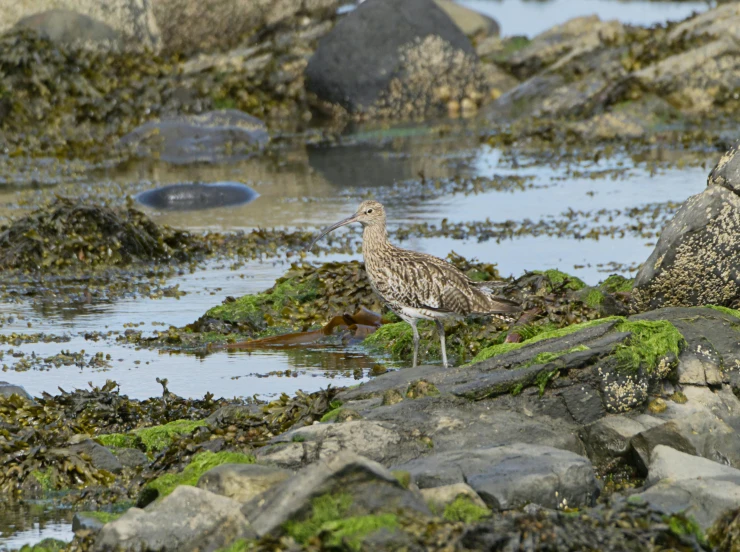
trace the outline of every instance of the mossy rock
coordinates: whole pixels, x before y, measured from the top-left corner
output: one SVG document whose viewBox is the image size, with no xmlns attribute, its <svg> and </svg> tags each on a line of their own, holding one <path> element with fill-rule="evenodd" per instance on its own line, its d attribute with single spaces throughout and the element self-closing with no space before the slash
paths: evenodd
<svg viewBox="0 0 740 552">
<path fill-rule="evenodd" d="M 107 447 L 126 448 L 137 448 L 152 453 L 160 451 L 167 447 L 179 436 L 191 433 L 199 427 L 207 426 L 207 420 L 176 420 L 163 425 L 137 429 L 128 434 L 103 434 L 96 437 L 99 442 Z"/>
</svg>

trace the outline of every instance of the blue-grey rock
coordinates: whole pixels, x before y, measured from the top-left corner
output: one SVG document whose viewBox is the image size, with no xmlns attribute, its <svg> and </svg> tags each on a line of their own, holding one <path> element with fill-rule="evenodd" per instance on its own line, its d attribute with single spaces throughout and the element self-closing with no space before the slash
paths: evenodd
<svg viewBox="0 0 740 552">
<path fill-rule="evenodd" d="M 238 182 L 223 182 L 221 183 L 185 183 L 169 185 L 140 193 L 136 196 L 136 200 L 143 205 L 160 210 L 201 210 L 220 207 L 234 206 L 249 203 L 260 195 L 251 188 Z"/>
</svg>

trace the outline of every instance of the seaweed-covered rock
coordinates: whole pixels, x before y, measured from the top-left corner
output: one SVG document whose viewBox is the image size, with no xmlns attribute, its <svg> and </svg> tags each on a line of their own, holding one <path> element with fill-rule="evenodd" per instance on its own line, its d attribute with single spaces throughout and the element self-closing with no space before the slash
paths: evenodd
<svg viewBox="0 0 740 552">
<path fill-rule="evenodd" d="M 10 0 L 1 0 L 0 5 L 0 33 L 4 32 L 19 23 L 23 26 L 44 30 L 50 38 L 72 39 L 76 34 L 78 39 L 89 40 L 110 39 L 108 28 L 121 36 L 127 45 L 138 47 L 146 47 L 156 50 L 160 47 L 160 31 L 154 16 L 153 7 L 156 3 L 145 0 L 111 0 L 104 2 L 93 0 L 25 0 L 21 3 Z"/>
<path fill-rule="evenodd" d="M 633 295 L 639 309 L 646 310 L 667 306 L 718 305 L 731 306 L 740 300 L 740 231 L 740 197 L 724 186 L 711 186 L 703 192 L 688 199 L 674 217 L 662 231 L 657 245 L 636 276 Z"/>
<path fill-rule="evenodd" d="M 259 535 L 288 533 L 302 543 L 320 530 L 323 523 L 358 517 L 387 515 L 389 524 L 395 525 L 395 516 L 399 509 L 404 509 L 406 513 L 429 514 L 429 510 L 420 497 L 408 490 L 388 471 L 379 464 L 350 452 L 342 452 L 323 462 L 317 463 L 303 470 L 253 501 L 245 504 L 242 509 Z"/>
<path fill-rule="evenodd" d="M 246 519 L 239 511 L 239 502 L 190 486 L 180 486 L 168 496 L 144 510 L 133 507 L 118 519 L 105 525 L 96 539 L 93 550 L 103 552 L 117 550 L 145 550 L 178 551 L 215 550 L 240 538 L 251 538 L 255 534 Z"/>
<path fill-rule="evenodd" d="M 599 494 L 599 489 L 591 463 L 586 458 L 567 451 L 536 445 L 517 443 L 508 446 L 451 451 L 432 455 L 395 467 L 395 469 L 408 471 L 419 487 L 426 488 L 465 482 L 472 487 L 491 508 L 498 510 L 518 508 L 531 502 L 552 508 L 567 506 L 576 507 L 593 505 Z"/>
<path fill-rule="evenodd" d="M 661 445 L 655 448 L 648 473 L 648 489 L 636 495 L 651 505 L 669 514 L 682 513 L 692 516 L 705 531 L 709 527 L 723 514 L 735 508 L 740 500 L 740 470 L 702 458 L 692 456 L 669 447 Z"/>
<path fill-rule="evenodd" d="M 179 164 L 222 161 L 226 159 L 234 160 L 252 155 L 270 140 L 265 124 L 255 117 L 234 109 L 226 109 L 195 115 L 174 117 L 146 123 L 120 139 L 119 147 L 130 149 L 140 156 L 153 156 L 170 163 Z"/>
<path fill-rule="evenodd" d="M 408 117 L 426 113 L 434 108 L 446 111 L 450 101 L 458 102 L 458 110 L 465 98 L 474 105 L 483 99 L 485 88 L 483 75 L 478 71 L 477 59 L 471 44 L 462 32 L 432 0 L 376 0 L 362 4 L 341 20 L 328 35 L 322 38 L 306 69 L 306 88 L 322 100 L 342 106 L 351 113 L 372 113 L 378 116 Z"/>
<path fill-rule="evenodd" d="M 99 470 L 104 470 L 113 473 L 120 473 L 123 468 L 121 461 L 107 448 L 97 443 L 91 439 L 83 439 L 81 440 L 73 440 L 75 444 L 71 444 L 69 448 L 72 453 L 89 457 L 93 467 Z"/>
<path fill-rule="evenodd" d="M 43 207 L 11 223 L 9 227 L 0 227 L 0 269 L 61 270 L 67 268 L 109 266 L 124 266 L 137 261 L 151 261 L 178 258 L 183 260 L 189 256 L 188 246 L 196 245 L 189 238 L 188 234 L 157 225 L 142 213 L 134 209 L 115 209 L 59 197 L 54 203 L 47 207 Z"/>
</svg>

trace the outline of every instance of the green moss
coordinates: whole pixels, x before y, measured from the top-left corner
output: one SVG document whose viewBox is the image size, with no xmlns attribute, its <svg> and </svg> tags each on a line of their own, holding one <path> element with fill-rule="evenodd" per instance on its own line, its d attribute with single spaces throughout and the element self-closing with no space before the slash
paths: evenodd
<svg viewBox="0 0 740 552">
<path fill-rule="evenodd" d="M 587 286 L 580 278 L 579 278 L 556 269 L 550 269 L 543 271 L 531 271 L 535 274 L 541 274 L 545 275 L 553 286 L 558 286 L 564 283 L 566 288 L 577 291 Z"/>
<path fill-rule="evenodd" d="M 25 545 L 20 548 L 19 552 L 61 552 L 67 549 L 70 543 L 51 538 L 47 538 L 34 545 Z"/>
<path fill-rule="evenodd" d="M 51 478 L 51 469 L 47 468 L 46 470 L 32 470 L 31 474 L 39 483 L 44 491 L 48 492 L 54 489 L 54 487 Z"/>
<path fill-rule="evenodd" d="M 252 540 L 240 539 L 230 545 L 230 546 L 218 549 L 216 552 L 247 552 L 254 549 L 256 546 L 256 541 Z"/>
<path fill-rule="evenodd" d="M 176 420 L 167 424 L 134 430 L 134 435 L 140 438 L 148 451 L 159 451 L 170 445 L 176 436 L 192 433 L 198 427 L 207 425 L 205 420 Z"/>
<path fill-rule="evenodd" d="M 536 335 L 530 339 L 519 343 L 504 343 L 491 346 L 480 351 L 477 356 L 473 359 L 472 363 L 479 362 L 499 355 L 505 353 L 516 350 L 527 345 L 548 339 L 566 336 L 581 330 L 616 320 L 625 320 L 621 317 L 609 317 L 600 319 L 593 320 L 550 331 L 545 331 Z"/>
<path fill-rule="evenodd" d="M 293 303 L 298 304 L 307 303 L 317 297 L 318 284 L 316 278 L 300 280 L 296 277 L 286 277 L 278 280 L 274 287 L 262 293 L 244 296 L 234 301 L 212 308 L 207 312 L 206 316 L 234 323 L 246 322 L 258 327 L 262 325 L 264 320 L 264 313 L 270 311 L 278 313 Z"/>
<path fill-rule="evenodd" d="M 737 318 L 740 318 L 740 310 L 730 308 L 716 305 L 707 305 L 707 307 Z"/>
<path fill-rule="evenodd" d="M 569 349 L 556 352 L 544 352 L 537 355 L 530 361 L 529 365 L 544 364 L 551 362 L 556 359 L 566 354 L 575 352 L 584 351 L 590 349 L 584 345 L 580 345 Z"/>
<path fill-rule="evenodd" d="M 411 483 L 411 475 L 408 471 L 402 470 L 395 470 L 391 472 L 392 474 L 404 488 L 408 488 Z"/>
<path fill-rule="evenodd" d="M 535 382 L 539 390 L 540 397 L 544 394 L 546 388 L 549 382 L 553 380 L 559 372 L 558 368 L 550 371 L 543 371 L 538 374 L 535 380 Z"/>
<path fill-rule="evenodd" d="M 395 358 L 399 358 L 403 356 L 406 351 L 413 349 L 413 335 L 412 330 L 409 324 L 405 322 L 397 322 L 399 323 L 386 324 L 382 326 L 372 334 L 367 337 L 362 343 L 366 345 L 383 349 L 390 353 Z"/>
<path fill-rule="evenodd" d="M 599 288 L 609 293 L 629 292 L 633 289 L 634 280 L 626 278 L 623 276 L 614 274 L 610 276 L 599 285 Z"/>
<path fill-rule="evenodd" d="M 583 299 L 583 302 L 591 308 L 598 309 L 602 303 L 604 299 L 604 293 L 597 289 L 590 289 Z"/>
<path fill-rule="evenodd" d="M 124 512 L 118 512 L 114 513 L 102 511 L 84 511 L 79 513 L 79 515 L 82 516 L 95 519 L 105 524 L 115 520 L 122 516 Z"/>
<path fill-rule="evenodd" d="M 300 434 L 295 434 L 297 435 L 293 435 L 291 439 L 292 442 L 305 442 L 306 438 L 305 436 Z"/>
<path fill-rule="evenodd" d="M 445 507 L 443 515 L 444 519 L 453 522 L 473 523 L 491 515 L 491 511 L 474 503 L 469 496 L 461 495 Z"/>
<path fill-rule="evenodd" d="M 619 332 L 631 332 L 632 334 L 627 343 L 618 345 L 615 353 L 620 369 L 636 372 L 642 365 L 649 374 L 657 367 L 660 359 L 670 353 L 678 355 L 684 341 L 683 337 L 673 324 L 667 321 L 623 321 L 616 327 Z"/>
<path fill-rule="evenodd" d="M 301 521 L 288 521 L 283 527 L 288 535 L 292 536 L 299 544 L 305 544 L 313 537 L 320 536 L 327 547 L 339 547 L 343 545 L 353 550 L 360 551 L 364 537 L 382 528 L 395 529 L 398 525 L 397 515 L 393 514 L 383 514 L 347 517 L 346 513 L 352 504 L 352 497 L 347 494 L 327 495 L 316 498 L 312 503 L 312 514 L 308 519 Z"/>
<path fill-rule="evenodd" d="M 97 441 L 101 443 L 103 446 L 121 448 L 138 448 L 138 444 L 142 440 L 135 435 L 129 434 L 113 433 L 115 434 L 103 434 L 96 437 Z"/>
<path fill-rule="evenodd" d="M 680 537 L 689 536 L 689 537 L 694 536 L 699 543 L 705 544 L 707 541 L 706 537 L 701 527 L 692 516 L 681 514 L 676 514 L 669 516 L 664 516 L 663 519 L 668 525 L 671 532 Z"/>
<path fill-rule="evenodd" d="M 221 452 L 215 453 L 207 451 L 194 456 L 191 462 L 185 468 L 181 473 L 175 473 L 165 474 L 148 483 L 145 487 L 158 491 L 158 499 L 168 495 L 178 486 L 183 485 L 195 486 L 202 474 L 215 467 L 220 465 L 229 463 L 246 464 L 251 464 L 255 462 L 255 458 L 253 456 L 235 452 Z"/>
<path fill-rule="evenodd" d="M 332 410 L 328 412 L 321 417 L 320 422 L 327 422 L 334 421 L 340 413 L 342 409 L 341 407 Z"/>
</svg>

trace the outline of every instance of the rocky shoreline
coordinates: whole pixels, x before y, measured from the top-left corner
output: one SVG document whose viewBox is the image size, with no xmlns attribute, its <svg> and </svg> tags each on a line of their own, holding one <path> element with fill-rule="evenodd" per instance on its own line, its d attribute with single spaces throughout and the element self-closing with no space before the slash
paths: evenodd
<svg viewBox="0 0 740 552">
<path fill-rule="evenodd" d="M 616 274 L 593 286 L 559 270 L 534 271 L 505 279 L 494 265 L 451 254 L 447 259 L 474 280 L 485 281 L 522 303 L 525 315 L 513 325 L 480 318 L 448 325 L 447 344 L 454 368 L 442 369 L 434 329 L 420 324 L 422 367 L 376 371 L 361 384 L 271 399 L 179 398 L 161 378 L 162 396 L 137 401 L 121 394 L 116 383 L 32 397 L 20 386 L 0 381 L 0 521 L 5 511 L 18 531 L 27 522 L 9 514 L 40 501 L 74 512 L 72 543 L 49 540 L 23 548 L 31 551 L 504 550 L 736 550 L 740 539 L 740 173 L 734 134 L 740 7 L 729 2 L 680 22 L 645 28 L 581 17 L 532 38 L 500 38 L 494 21 L 470 17 L 445 0 L 368 0 L 349 12 L 336 0 L 218 2 L 116 0 L 104 9 L 96 2 L 57 2 L 53 8 L 38 0 L 21 9 L 9 2 L 0 23 L 0 157 L 7 161 L 3 183 L 50 182 L 58 172 L 85 176 L 132 159 L 187 166 L 282 158 L 286 142 L 332 144 L 347 126 L 447 117 L 467 119 L 476 140 L 548 159 L 594 158 L 619 148 L 650 156 L 659 148 L 704 161 L 709 153 L 728 150 L 710 174 L 704 191 L 662 216 L 672 216 L 634 280 Z M 164 281 L 213 260 L 292 258 L 291 268 L 264 293 L 228 298 L 185 326 L 171 326 L 148 337 L 132 326 L 115 338 L 123 344 L 169 352 L 212 354 L 228 349 L 312 343 L 355 345 L 372 355 L 406 363 L 411 353 L 411 331 L 377 301 L 360 262 L 305 263 L 310 231 L 272 229 L 239 234 L 189 233 L 158 225 L 131 202 L 111 205 L 59 196 L 0 226 L 0 289 L 3 299 L 27 300 L 41 307 L 184 293 Z M 521 230 L 488 222 L 397 228 L 394 238 L 453 235 L 495 239 Z M 533 235 L 580 235 L 577 225 L 527 221 Z M 106 366 L 111 358 L 69 354 L 48 363 Z M 12 344 L 64 340 L 63 336 L 13 333 L 0 341 Z M 313 252 L 354 252 L 357 235 L 348 234 Z M 507 189 L 526 185 L 523 178 L 453 184 Z M 657 210 L 651 226 L 640 220 L 630 231 L 655 236 Z M 239 189 L 235 197 L 247 202 L 251 190 Z M 172 201 L 160 188 L 159 205 Z"/>
</svg>

